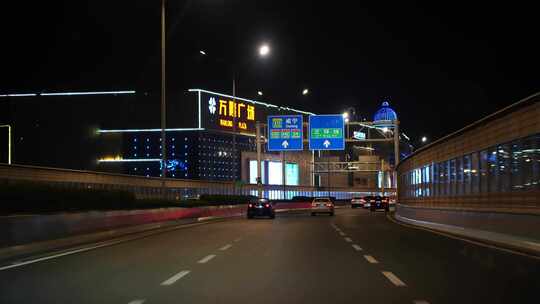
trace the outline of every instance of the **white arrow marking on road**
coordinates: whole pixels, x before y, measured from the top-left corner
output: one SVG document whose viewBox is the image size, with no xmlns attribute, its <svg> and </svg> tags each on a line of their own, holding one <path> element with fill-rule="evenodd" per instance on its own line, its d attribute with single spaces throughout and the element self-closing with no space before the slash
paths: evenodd
<svg viewBox="0 0 540 304">
<path fill-rule="evenodd" d="M 285 140 L 284 142 L 283 140 L 282 146 L 286 149 L 288 147 L 289 143 Z"/>
<path fill-rule="evenodd" d="M 326 140 L 323 142 L 323 145 L 326 147 L 324 148 L 328 148 L 331 144 L 330 141 Z"/>
</svg>

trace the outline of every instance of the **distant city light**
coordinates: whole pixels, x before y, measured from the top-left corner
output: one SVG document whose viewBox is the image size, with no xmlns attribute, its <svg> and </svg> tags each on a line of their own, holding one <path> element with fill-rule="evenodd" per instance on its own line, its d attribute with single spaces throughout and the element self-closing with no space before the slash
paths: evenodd
<svg viewBox="0 0 540 304">
<path fill-rule="evenodd" d="M 305 88 L 307 89 L 305 89 L 302 91 L 302 95 L 306 95 L 309 94 L 309 89 Z"/>
</svg>

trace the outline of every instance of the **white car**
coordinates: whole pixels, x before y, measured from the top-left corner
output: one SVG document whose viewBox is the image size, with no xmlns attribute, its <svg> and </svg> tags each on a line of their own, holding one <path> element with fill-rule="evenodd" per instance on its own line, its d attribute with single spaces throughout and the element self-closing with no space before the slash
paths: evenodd
<svg viewBox="0 0 540 304">
<path fill-rule="evenodd" d="M 311 215 L 314 216 L 318 213 L 323 213 L 328 214 L 331 216 L 335 215 L 334 214 L 334 203 L 328 198 L 316 198 L 312 201 L 311 210 Z"/>
<path fill-rule="evenodd" d="M 359 197 L 355 197 L 351 199 L 351 208 L 364 207 L 366 200 L 363 198 Z"/>
</svg>

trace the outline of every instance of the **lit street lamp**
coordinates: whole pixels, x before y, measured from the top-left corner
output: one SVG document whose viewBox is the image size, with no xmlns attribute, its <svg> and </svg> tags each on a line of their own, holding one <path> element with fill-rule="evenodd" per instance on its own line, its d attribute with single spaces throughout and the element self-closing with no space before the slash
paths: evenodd
<svg viewBox="0 0 540 304">
<path fill-rule="evenodd" d="M 262 44 L 264 45 L 260 46 L 259 50 L 259 54 L 264 57 L 268 55 L 270 51 L 270 49 L 268 45 L 266 44 Z"/>
<path fill-rule="evenodd" d="M 426 138 L 428 137 L 424 136 L 421 138 L 421 142 L 424 143 L 426 143 L 428 139 Z"/>
<path fill-rule="evenodd" d="M 262 91 L 258 91 L 257 93 L 259 96 L 263 96 L 263 92 Z"/>
<path fill-rule="evenodd" d="M 302 95 L 306 96 L 305 95 L 309 94 L 309 89 L 305 88 L 304 90 L 303 88 Z"/>
</svg>

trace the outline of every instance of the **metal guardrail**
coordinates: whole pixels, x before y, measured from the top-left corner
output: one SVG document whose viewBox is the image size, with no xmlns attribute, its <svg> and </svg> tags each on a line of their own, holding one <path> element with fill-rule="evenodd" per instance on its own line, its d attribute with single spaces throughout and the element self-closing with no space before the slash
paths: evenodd
<svg viewBox="0 0 540 304">
<path fill-rule="evenodd" d="M 257 195 L 257 184 L 243 184 L 232 182 L 177 179 L 165 179 L 150 177 L 77 170 L 21 165 L 12 165 L 0 164 L 0 181 L 10 182 L 15 181 L 24 181 L 40 183 L 71 189 L 85 189 L 118 190 L 133 192 L 137 198 L 151 199 L 162 199 L 177 200 L 194 197 L 204 194 L 245 195 Z M 378 193 L 382 189 L 374 188 L 333 188 L 302 186 L 263 185 L 263 196 L 270 199 L 290 199 L 295 196 L 333 196 L 339 199 L 349 199 L 355 196 L 371 193 Z M 395 189 L 385 189 L 385 193 L 395 193 Z"/>
</svg>

